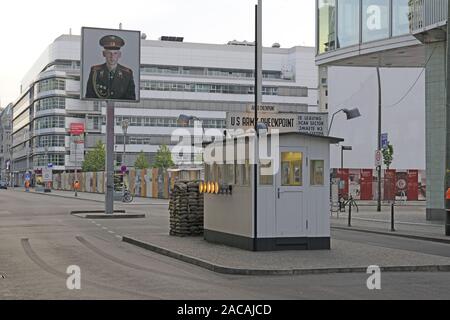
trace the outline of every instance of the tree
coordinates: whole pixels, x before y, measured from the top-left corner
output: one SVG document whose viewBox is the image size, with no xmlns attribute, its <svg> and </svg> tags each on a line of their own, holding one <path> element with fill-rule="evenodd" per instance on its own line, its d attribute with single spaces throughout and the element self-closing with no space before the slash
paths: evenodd
<svg viewBox="0 0 450 320">
<path fill-rule="evenodd" d="M 389 170 L 391 163 L 392 165 L 393 160 L 394 150 L 393 145 L 392 145 L 389 143 L 387 148 L 383 149 L 382 154 L 383 152 L 384 163 L 386 166 L 388 170 Z"/>
<path fill-rule="evenodd" d="M 87 172 L 95 172 L 104 171 L 105 169 L 105 161 L 106 155 L 105 146 L 102 141 L 98 141 L 94 149 L 88 152 L 85 157 L 84 161 L 82 165 L 82 171 Z"/>
<path fill-rule="evenodd" d="M 150 167 L 150 165 L 147 159 L 147 158 L 142 150 L 141 151 L 138 156 L 135 162 L 135 165 L 134 165 L 136 169 L 140 169 L 141 170 L 146 169 Z"/>
<path fill-rule="evenodd" d="M 154 168 L 158 168 L 166 170 L 171 167 L 175 165 L 172 159 L 172 154 L 169 148 L 165 145 L 161 145 L 159 148 L 155 157 L 155 161 L 153 165 Z"/>
</svg>

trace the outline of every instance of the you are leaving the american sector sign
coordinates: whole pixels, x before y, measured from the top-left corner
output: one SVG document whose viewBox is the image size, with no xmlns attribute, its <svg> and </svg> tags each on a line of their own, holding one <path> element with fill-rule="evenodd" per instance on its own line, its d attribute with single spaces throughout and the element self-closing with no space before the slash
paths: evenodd
<svg viewBox="0 0 450 320">
<path fill-rule="evenodd" d="M 258 123 L 265 123 L 270 131 L 272 129 L 277 129 L 281 132 L 299 132 L 318 135 L 327 135 L 328 119 L 328 113 L 265 113 L 263 112 L 258 114 Z M 229 112 L 227 115 L 227 129 L 247 129 L 254 128 L 254 113 L 249 113 Z"/>
</svg>

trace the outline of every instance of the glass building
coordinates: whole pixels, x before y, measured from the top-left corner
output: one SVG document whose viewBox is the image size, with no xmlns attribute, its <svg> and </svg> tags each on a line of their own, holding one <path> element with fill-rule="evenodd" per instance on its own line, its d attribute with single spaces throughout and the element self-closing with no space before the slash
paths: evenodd
<svg viewBox="0 0 450 320">
<path fill-rule="evenodd" d="M 409 0 L 317 0 L 317 15 L 318 27 L 317 44 L 318 54 L 320 54 L 337 49 L 344 48 L 379 40 L 406 35 L 410 35 L 409 24 L 409 15 L 410 13 Z"/>
<path fill-rule="evenodd" d="M 334 89 L 327 86 L 327 67 L 333 66 L 376 67 L 381 68 L 402 67 L 425 68 L 425 120 L 426 135 L 427 219 L 432 220 L 441 220 L 445 215 L 445 192 L 450 186 L 450 98 L 448 92 L 448 84 L 450 79 L 449 64 L 448 22 L 449 11 L 448 0 L 316 0 L 316 19 L 317 23 L 316 46 L 316 63 L 319 67 L 319 99 L 324 99 L 319 104 L 322 110 L 328 108 L 327 94 L 322 93 Z"/>
</svg>

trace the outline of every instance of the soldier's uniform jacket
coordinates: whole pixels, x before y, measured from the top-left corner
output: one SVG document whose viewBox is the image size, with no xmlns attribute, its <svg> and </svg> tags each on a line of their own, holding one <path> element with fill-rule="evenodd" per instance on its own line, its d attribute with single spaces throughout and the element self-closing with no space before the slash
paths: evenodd
<svg viewBox="0 0 450 320">
<path fill-rule="evenodd" d="M 86 98 L 110 99 L 127 100 L 134 100 L 136 99 L 134 78 L 132 70 L 123 66 L 118 64 L 114 72 L 110 72 L 108 69 L 106 63 L 101 65 L 96 65 L 92 67 L 90 73 L 87 85 Z"/>
</svg>

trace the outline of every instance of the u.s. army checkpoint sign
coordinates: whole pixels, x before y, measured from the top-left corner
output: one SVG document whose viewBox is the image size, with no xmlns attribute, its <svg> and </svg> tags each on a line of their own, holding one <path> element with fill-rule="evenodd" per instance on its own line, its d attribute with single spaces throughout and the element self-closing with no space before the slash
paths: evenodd
<svg viewBox="0 0 450 320">
<path fill-rule="evenodd" d="M 265 113 L 263 112 L 258 114 L 258 123 L 262 123 L 266 124 L 269 130 L 274 129 L 278 129 L 280 133 L 291 132 L 299 132 L 318 135 L 327 135 L 328 117 L 328 113 Z M 254 113 L 234 112 L 229 112 L 227 115 L 227 129 L 241 129 L 246 130 L 254 127 Z"/>
</svg>

